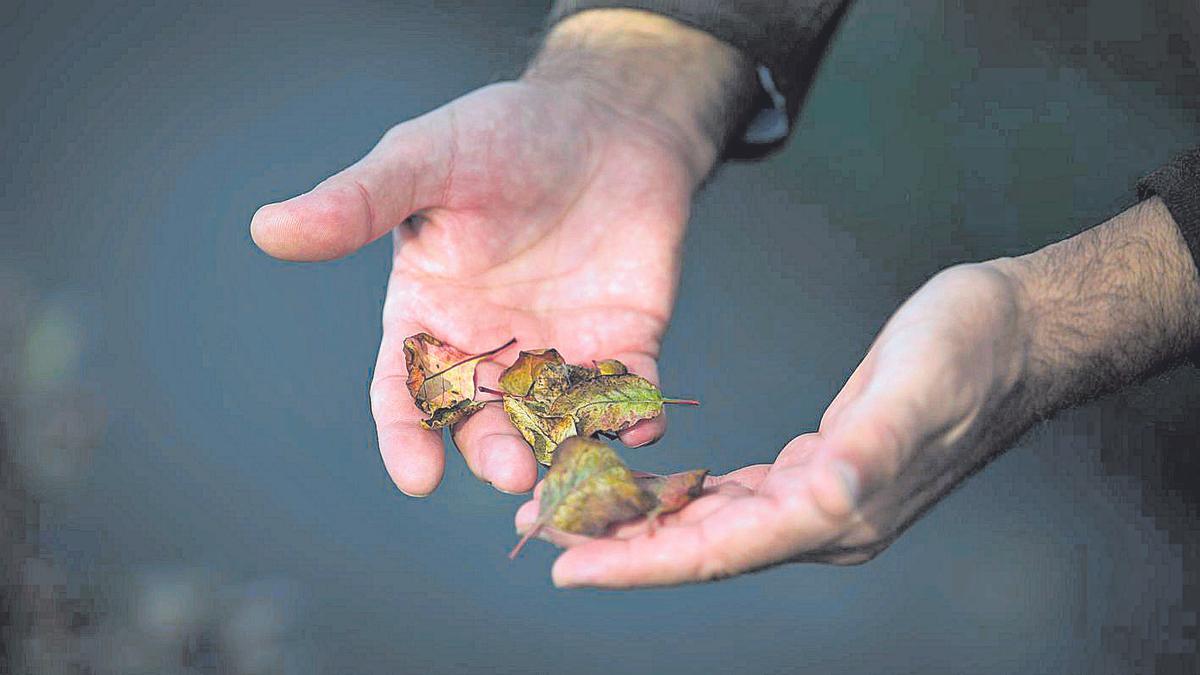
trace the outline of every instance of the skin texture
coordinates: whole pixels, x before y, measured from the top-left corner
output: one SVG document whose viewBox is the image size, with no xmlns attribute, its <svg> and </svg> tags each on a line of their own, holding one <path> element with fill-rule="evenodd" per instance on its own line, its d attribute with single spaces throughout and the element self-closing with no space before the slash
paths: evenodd
<svg viewBox="0 0 1200 675">
<path fill-rule="evenodd" d="M 873 558 L 952 488 L 1010 446 L 1030 426 L 1060 409 L 1175 364 L 1200 338 L 1200 283 L 1185 245 L 1167 211 L 1156 198 L 1078 236 L 1021 258 L 955 267 L 936 275 L 896 312 L 823 417 L 818 431 L 791 440 L 772 465 L 751 466 L 707 481 L 706 495 L 670 517 L 650 537 L 644 522 L 627 525 L 605 539 L 555 535 L 553 542 L 570 548 L 554 563 L 553 578 L 559 586 L 638 587 L 712 580 L 788 562 L 863 563 Z M 522 532 L 537 514 L 536 500 L 517 511 L 517 529 Z"/>
<path fill-rule="evenodd" d="M 260 208 L 250 228 L 256 244 L 271 256 L 294 261 L 320 261 L 344 256 L 391 232 L 394 242 L 393 264 L 383 316 L 383 336 L 370 391 L 383 462 L 397 486 L 408 495 L 429 495 L 441 480 L 446 465 L 441 434 L 419 428 L 420 414 L 405 388 L 403 338 L 423 330 L 466 352 L 490 349 L 516 336 L 519 345 L 501 356 L 505 366 L 522 349 L 556 346 L 570 363 L 619 358 L 634 372 L 656 382 L 659 345 L 674 303 L 681 247 L 691 196 L 716 159 L 722 133 L 712 111 L 726 108 L 721 98 L 744 67 L 734 51 L 705 34 L 641 12 L 587 12 L 560 24 L 523 79 L 485 87 L 389 131 L 367 157 L 298 197 Z M 489 406 L 453 428 L 454 439 L 474 474 L 505 492 L 525 492 L 533 487 L 537 473 L 533 454 L 498 406 Z M 630 446 L 651 443 L 663 434 L 666 420 L 660 416 L 623 431 L 620 438 Z M 476 383 L 494 388 L 501 365 L 481 364 Z"/>
</svg>

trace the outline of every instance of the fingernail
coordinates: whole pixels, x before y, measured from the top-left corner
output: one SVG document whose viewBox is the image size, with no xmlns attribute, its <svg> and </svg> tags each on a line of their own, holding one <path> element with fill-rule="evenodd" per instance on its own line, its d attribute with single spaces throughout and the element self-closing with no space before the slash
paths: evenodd
<svg viewBox="0 0 1200 675">
<path fill-rule="evenodd" d="M 512 491 L 500 487 L 493 481 L 481 478 L 479 480 L 495 490 L 504 494 L 516 496 L 527 494 L 531 490 L 519 491 Z"/>
</svg>

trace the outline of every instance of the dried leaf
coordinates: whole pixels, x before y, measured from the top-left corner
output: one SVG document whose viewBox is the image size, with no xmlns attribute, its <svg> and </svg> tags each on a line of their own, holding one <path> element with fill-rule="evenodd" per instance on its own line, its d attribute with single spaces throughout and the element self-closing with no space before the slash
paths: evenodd
<svg viewBox="0 0 1200 675">
<path fill-rule="evenodd" d="M 575 419 L 580 435 L 588 436 L 601 432 L 615 432 L 625 429 L 640 420 L 652 418 L 660 414 L 664 404 L 676 404 L 699 405 L 697 401 L 664 398 L 659 390 L 647 380 L 637 375 L 627 374 L 596 377 L 578 384 L 556 399 L 548 410 L 549 415 L 556 417 L 570 416 Z"/>
<path fill-rule="evenodd" d="M 573 364 L 567 364 L 569 385 L 573 387 L 582 382 L 593 379 L 601 375 L 599 369 Z"/>
<path fill-rule="evenodd" d="M 511 422 L 520 432 L 524 438 L 531 446 L 536 459 L 541 464 L 550 466 L 555 448 L 564 440 L 576 434 L 576 425 L 571 417 L 546 417 L 531 408 L 524 399 L 513 396 L 505 396 L 503 406 Z"/>
<path fill-rule="evenodd" d="M 527 541 L 548 526 L 561 531 L 592 536 L 603 533 L 611 524 L 633 518 L 655 508 L 658 500 L 640 485 L 632 473 L 612 449 L 601 441 L 577 436 L 564 440 L 555 451 L 552 465 L 543 482 L 537 520 L 509 555 L 514 559 Z"/>
<path fill-rule="evenodd" d="M 564 364 L 563 359 L 555 349 L 550 348 L 520 352 L 517 358 L 512 365 L 503 371 L 499 378 L 499 385 L 502 390 L 508 393 L 520 396 L 525 396 L 529 395 L 534 380 L 544 367 L 551 364 Z"/>
<path fill-rule="evenodd" d="M 505 393 L 525 397 L 530 407 L 544 414 L 552 402 L 570 387 L 568 366 L 556 350 L 552 349 L 537 350 L 521 352 L 516 361 L 501 374 L 499 381 L 500 387 Z"/>
<path fill-rule="evenodd" d="M 479 409 L 481 405 L 471 405 L 475 390 L 474 378 L 476 365 L 479 361 L 496 353 L 514 343 L 514 338 L 500 347 L 480 354 L 471 355 L 446 344 L 426 333 L 419 333 L 405 339 L 404 350 L 408 372 L 407 386 L 417 406 L 431 417 L 421 423 L 427 428 L 439 428 L 459 421 Z"/>
<path fill-rule="evenodd" d="M 434 430 L 455 424 L 483 408 L 486 403 L 482 401 L 465 400 L 447 408 L 438 408 L 431 415 L 429 419 L 420 420 L 420 425 L 426 429 Z"/>
<path fill-rule="evenodd" d="M 599 371 L 600 375 L 606 376 L 613 375 L 623 375 L 629 372 L 627 368 L 621 361 L 614 359 L 605 359 L 595 363 L 595 368 Z"/>
<path fill-rule="evenodd" d="M 594 361 L 592 367 L 572 364 L 567 364 L 568 375 L 570 386 L 575 386 L 582 382 L 604 376 L 628 374 L 628 369 L 623 363 L 615 359 L 608 359 L 600 361 Z"/>
<path fill-rule="evenodd" d="M 667 475 L 639 475 L 637 480 L 644 490 L 655 496 L 657 505 L 646 514 L 653 529 L 659 516 L 675 512 L 681 509 L 702 493 L 704 481 L 709 472 L 706 468 Z"/>
</svg>

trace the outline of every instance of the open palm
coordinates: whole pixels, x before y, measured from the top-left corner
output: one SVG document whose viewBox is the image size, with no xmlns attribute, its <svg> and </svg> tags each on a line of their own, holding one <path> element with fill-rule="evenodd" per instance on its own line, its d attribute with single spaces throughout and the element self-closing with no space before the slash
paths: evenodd
<svg viewBox="0 0 1200 675">
<path fill-rule="evenodd" d="M 1017 391 L 1025 357 L 1014 283 L 987 264 L 958 267 L 939 274 L 907 302 L 887 324 L 866 357 L 823 416 L 819 431 L 792 439 L 771 465 L 753 465 L 707 481 L 704 495 L 664 521 L 652 534 L 644 521 L 626 524 L 604 539 L 549 533 L 556 544 L 571 548 L 554 563 L 555 583 L 572 586 L 635 587 L 711 580 L 791 561 L 810 561 L 846 564 L 865 562 L 881 551 L 923 512 L 1027 428 L 1032 418 Z M 518 530 L 527 530 L 537 517 L 538 501 L 524 504 L 515 516 Z"/>
<path fill-rule="evenodd" d="M 586 98 L 522 81 L 489 86 L 389 131 L 368 156 L 299 197 L 261 208 L 251 224 L 255 241 L 269 254 L 289 260 L 323 260 L 343 256 L 391 231 L 396 245 L 383 320 L 384 332 L 371 391 L 381 453 L 394 482 L 409 495 L 432 493 L 443 475 L 445 462 L 440 433 L 420 428 L 421 414 L 408 395 L 402 342 L 410 334 L 425 331 L 467 352 L 489 350 L 515 336 L 521 349 L 556 346 L 570 362 L 617 357 L 642 376 L 656 381 L 656 356 L 674 301 L 680 250 L 690 198 L 703 173 L 685 162 L 672 131 Z M 455 427 L 454 437 L 473 473 L 504 491 L 523 492 L 533 487 L 537 473 L 533 454 L 497 406 L 490 406 Z M 651 442 L 665 431 L 660 417 L 624 431 L 621 439 L 632 446 Z M 479 369 L 479 384 L 492 385 L 501 367 L 484 363 Z M 501 362 L 515 358 L 515 349 L 500 355 Z"/>
</svg>

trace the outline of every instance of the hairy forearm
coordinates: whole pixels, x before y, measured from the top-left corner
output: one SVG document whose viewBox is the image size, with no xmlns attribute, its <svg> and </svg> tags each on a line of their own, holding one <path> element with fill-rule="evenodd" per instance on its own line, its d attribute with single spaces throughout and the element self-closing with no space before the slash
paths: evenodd
<svg viewBox="0 0 1200 675">
<path fill-rule="evenodd" d="M 732 129 L 736 128 L 752 102 L 757 87 L 753 69 L 739 51 L 708 34 L 659 15 L 636 10 L 608 9 L 582 12 L 559 23 L 549 33 L 542 48 L 523 76 L 526 81 L 548 83 L 580 93 L 599 106 L 652 125 L 667 137 L 701 176 L 711 168 Z"/>
<path fill-rule="evenodd" d="M 1035 416 L 1041 416 L 1148 376 L 1176 363 L 1200 341 L 1200 280 L 1186 245 L 1168 210 L 1154 197 L 1081 234 L 1022 257 L 1000 262 L 1019 284 L 1027 332 L 1026 387 Z"/>
</svg>

